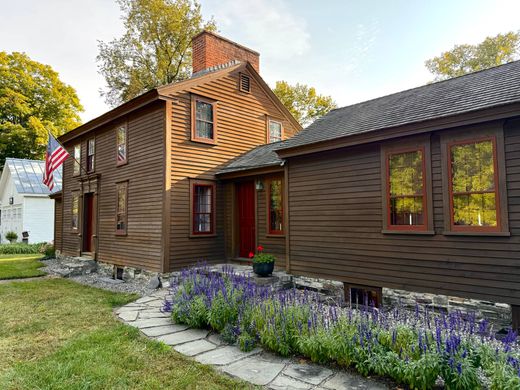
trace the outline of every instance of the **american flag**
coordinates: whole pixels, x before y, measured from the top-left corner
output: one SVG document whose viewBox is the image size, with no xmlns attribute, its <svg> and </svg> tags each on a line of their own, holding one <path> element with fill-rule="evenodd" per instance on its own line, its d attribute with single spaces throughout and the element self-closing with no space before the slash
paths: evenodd
<svg viewBox="0 0 520 390">
<path fill-rule="evenodd" d="M 69 156 L 69 154 L 64 148 L 53 136 L 49 131 L 49 139 L 47 147 L 45 162 L 45 170 L 43 178 L 43 183 L 52 191 L 54 187 L 54 178 L 53 173 Z"/>
</svg>

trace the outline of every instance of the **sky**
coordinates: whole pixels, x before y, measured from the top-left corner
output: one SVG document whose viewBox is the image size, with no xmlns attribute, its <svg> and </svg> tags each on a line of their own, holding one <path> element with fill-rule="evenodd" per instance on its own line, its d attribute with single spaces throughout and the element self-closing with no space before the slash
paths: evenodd
<svg viewBox="0 0 520 390">
<path fill-rule="evenodd" d="M 457 44 L 481 42 L 485 37 L 505 32 L 520 30 L 520 1 L 442 0 L 426 1 L 373 0 L 369 1 L 263 0 L 201 0 L 202 12 L 206 19 L 213 17 L 221 35 L 260 52 L 260 73 L 270 86 L 274 86 L 276 81 L 285 80 L 291 83 L 302 83 L 315 87 L 318 93 L 332 96 L 340 107 L 425 84 L 434 78 L 425 68 L 424 62 Z M 106 86 L 97 66 L 98 41 L 109 41 L 120 36 L 123 30 L 120 10 L 114 0 L 26 0 L 20 1 L 0 0 L 1 19 L 0 28 L 0 51 L 22 51 L 35 60 L 49 65 L 59 72 L 61 79 L 75 88 L 85 109 L 81 116 L 84 122 L 92 119 L 110 109 L 98 92 Z"/>
</svg>

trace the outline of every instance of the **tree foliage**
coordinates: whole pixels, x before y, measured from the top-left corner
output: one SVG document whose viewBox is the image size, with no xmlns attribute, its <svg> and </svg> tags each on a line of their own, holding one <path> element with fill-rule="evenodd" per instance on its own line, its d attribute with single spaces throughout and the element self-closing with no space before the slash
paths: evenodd
<svg viewBox="0 0 520 390">
<path fill-rule="evenodd" d="M 273 91 L 276 95 L 301 125 L 305 127 L 312 123 L 316 119 L 326 114 L 337 106 L 331 96 L 318 95 L 315 88 L 302 84 L 290 85 L 285 81 L 278 81 Z"/>
<path fill-rule="evenodd" d="M 79 114 L 83 110 L 75 90 L 60 80 L 58 73 L 49 66 L 32 60 L 25 54 L 16 52 L 9 53 L 0 51 L 0 168 L 3 167 L 6 157 L 38 159 L 43 158 L 47 142 L 47 131 L 51 131 L 54 135 L 59 136 L 81 124 Z"/>
<path fill-rule="evenodd" d="M 175 82 L 189 77 L 191 70 L 191 38 L 204 29 L 212 31 L 216 29 L 215 24 L 212 20 L 205 22 L 202 17 L 200 4 L 196 1 L 188 0 L 118 0 L 123 16 L 125 32 L 122 37 L 109 42 L 99 42 L 99 52 L 97 59 L 100 73 L 105 77 L 107 86 L 106 90 L 101 92 L 108 104 L 114 106 L 131 99 L 153 88 Z"/>
<path fill-rule="evenodd" d="M 450 51 L 443 52 L 440 56 L 430 59 L 425 62 L 425 66 L 435 77 L 436 81 L 442 80 L 489 68 L 510 62 L 520 58 L 520 32 L 509 32 L 504 34 L 499 34 L 494 37 L 488 37 L 483 41 L 476 45 L 463 44 L 454 46 Z"/>
</svg>

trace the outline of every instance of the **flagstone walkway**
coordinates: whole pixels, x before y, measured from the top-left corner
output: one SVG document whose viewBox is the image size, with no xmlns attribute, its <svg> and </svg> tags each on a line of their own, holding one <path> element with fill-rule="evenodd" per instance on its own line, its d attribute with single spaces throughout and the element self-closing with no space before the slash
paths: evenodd
<svg viewBox="0 0 520 390">
<path fill-rule="evenodd" d="M 144 335 L 172 346 L 176 351 L 193 358 L 200 363 L 212 365 L 219 370 L 253 384 L 276 390 L 287 389 L 301 390 L 312 389 L 336 389 L 340 390 L 369 389 L 380 390 L 389 388 L 383 384 L 367 378 L 344 371 L 333 370 L 323 366 L 303 362 L 290 358 L 283 358 L 272 354 L 259 348 L 249 352 L 240 351 L 237 347 L 223 343 L 217 334 L 213 334 L 206 330 L 194 329 L 184 325 L 173 324 L 168 314 L 161 312 L 164 299 L 169 292 L 165 290 L 158 290 L 150 295 L 139 299 L 116 310 L 117 317 L 127 324 L 138 328 Z"/>
</svg>

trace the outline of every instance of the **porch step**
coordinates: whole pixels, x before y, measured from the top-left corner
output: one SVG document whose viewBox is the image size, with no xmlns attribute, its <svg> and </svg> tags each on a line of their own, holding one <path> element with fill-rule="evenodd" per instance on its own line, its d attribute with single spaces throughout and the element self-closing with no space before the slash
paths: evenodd
<svg viewBox="0 0 520 390">
<path fill-rule="evenodd" d="M 74 258 L 69 258 L 65 261 L 61 262 L 62 268 L 56 271 L 63 277 L 67 277 L 78 276 L 89 274 L 97 270 L 97 262 L 90 258 L 82 257 L 78 257 Z"/>
</svg>

